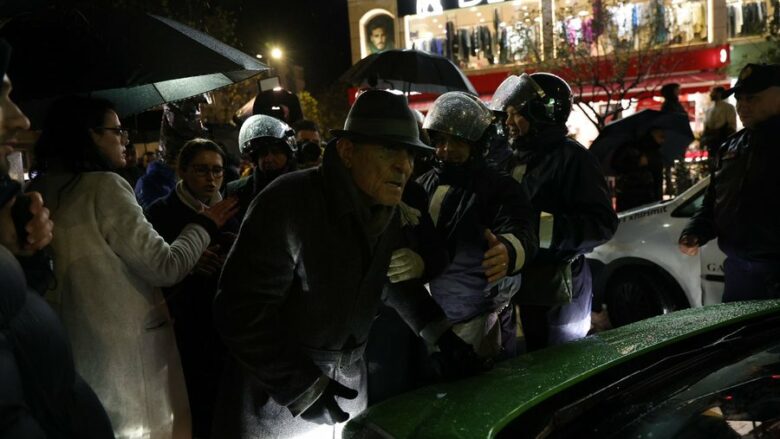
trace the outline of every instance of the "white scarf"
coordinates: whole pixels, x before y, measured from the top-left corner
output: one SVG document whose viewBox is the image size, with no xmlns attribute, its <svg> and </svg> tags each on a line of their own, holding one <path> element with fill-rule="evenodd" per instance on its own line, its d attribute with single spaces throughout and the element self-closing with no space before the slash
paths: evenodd
<svg viewBox="0 0 780 439">
<path fill-rule="evenodd" d="M 203 203 L 191 194 L 184 184 L 183 180 L 178 180 L 176 187 L 176 194 L 183 203 L 195 211 L 200 212 L 222 200 L 221 194 L 217 191 L 210 199 L 208 205 Z"/>
</svg>

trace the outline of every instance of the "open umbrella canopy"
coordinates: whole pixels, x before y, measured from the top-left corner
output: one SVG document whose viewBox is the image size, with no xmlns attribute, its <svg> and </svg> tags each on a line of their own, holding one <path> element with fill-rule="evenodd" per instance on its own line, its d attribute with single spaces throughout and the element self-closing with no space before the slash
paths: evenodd
<svg viewBox="0 0 780 439">
<path fill-rule="evenodd" d="M 256 59 L 205 34 L 172 20 L 136 11 L 122 11 L 87 8 L 82 10 L 47 9 L 15 17 L 0 28 L 0 37 L 5 38 L 15 50 L 8 74 L 14 83 L 14 97 L 32 116 L 45 109 L 54 97 L 71 94 L 87 94 L 113 100 L 120 116 L 137 113 L 165 102 L 180 100 L 250 78 L 269 68 Z"/>
<path fill-rule="evenodd" d="M 683 113 L 662 112 L 655 110 L 646 109 L 606 125 L 591 145 L 590 150 L 601 162 L 605 170 L 609 172 L 610 168 L 609 163 L 615 151 L 627 143 L 637 141 L 651 129 L 658 128 L 664 130 L 665 140 L 660 149 L 666 164 L 671 164 L 676 160 L 682 158 L 686 149 L 694 139 L 687 114 Z"/>
<path fill-rule="evenodd" d="M 340 79 L 355 86 L 368 86 L 374 88 L 383 88 L 394 89 L 406 92 L 436 93 L 440 94 L 452 91 L 464 91 L 477 95 L 476 91 L 468 79 L 458 67 L 445 57 L 417 50 L 397 50 L 388 50 L 370 55 L 358 62 L 342 75 Z"/>
</svg>

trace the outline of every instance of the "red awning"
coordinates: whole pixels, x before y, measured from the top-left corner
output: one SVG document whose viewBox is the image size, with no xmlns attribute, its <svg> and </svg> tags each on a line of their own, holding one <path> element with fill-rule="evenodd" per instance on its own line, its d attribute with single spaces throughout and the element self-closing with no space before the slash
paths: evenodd
<svg viewBox="0 0 780 439">
<path fill-rule="evenodd" d="M 682 93 L 708 92 L 713 86 L 722 86 L 727 88 L 731 85 L 728 75 L 711 72 L 702 73 L 690 73 L 670 75 L 641 81 L 636 87 L 631 89 L 625 98 L 649 98 L 655 96 L 660 96 L 660 87 L 666 83 L 680 83 Z M 584 102 L 606 100 L 606 95 L 603 91 L 591 86 L 585 86 L 580 96 L 578 89 L 573 90 L 575 97 L 581 96 Z M 410 98 L 410 107 L 426 113 L 436 97 L 421 95 Z M 480 94 L 481 101 L 488 102 L 492 99 L 492 93 Z"/>
<path fill-rule="evenodd" d="M 687 48 L 683 50 L 676 50 L 664 56 L 662 65 L 668 65 L 674 72 L 670 75 L 660 74 L 653 78 L 644 80 L 630 91 L 627 98 L 645 98 L 659 95 L 659 88 L 665 83 L 675 82 L 681 84 L 681 91 L 685 93 L 705 92 L 715 85 L 729 86 L 729 81 L 725 74 L 717 73 L 730 63 L 729 45 L 724 45 L 695 48 Z M 504 79 L 510 75 L 518 73 L 510 67 L 485 73 L 474 72 L 467 75 L 483 101 L 488 101 L 492 98 L 492 94 Z M 410 96 L 410 106 L 421 111 L 425 112 L 436 97 L 435 95 Z M 591 86 L 585 86 L 581 96 L 584 101 L 597 101 L 606 99 L 606 93 Z M 610 75 L 611 62 L 608 57 L 598 62 L 599 68 L 604 70 L 606 77 Z M 566 72 L 556 72 L 566 79 Z M 579 96 L 578 90 L 574 90 L 575 96 Z M 526 70 L 529 74 L 533 70 Z"/>
</svg>

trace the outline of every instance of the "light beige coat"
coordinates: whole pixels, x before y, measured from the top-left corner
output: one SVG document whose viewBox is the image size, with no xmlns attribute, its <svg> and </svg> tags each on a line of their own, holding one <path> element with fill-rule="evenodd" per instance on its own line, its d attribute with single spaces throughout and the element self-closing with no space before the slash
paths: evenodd
<svg viewBox="0 0 780 439">
<path fill-rule="evenodd" d="M 69 179 L 70 175 L 50 175 L 34 181 L 29 189 L 41 191 L 55 223 L 53 245 L 57 286 L 48 297 L 59 312 L 71 339 L 77 369 L 95 391 L 107 410 L 118 438 L 190 438 L 190 420 L 186 392 L 175 340 L 164 302 L 158 287 L 176 284 L 190 272 L 211 239 L 202 226 L 188 225 L 172 245 L 167 245 L 146 220 L 129 184 L 116 174 L 104 172 L 83 173 L 75 185 L 59 194 L 59 189 Z"/>
</svg>

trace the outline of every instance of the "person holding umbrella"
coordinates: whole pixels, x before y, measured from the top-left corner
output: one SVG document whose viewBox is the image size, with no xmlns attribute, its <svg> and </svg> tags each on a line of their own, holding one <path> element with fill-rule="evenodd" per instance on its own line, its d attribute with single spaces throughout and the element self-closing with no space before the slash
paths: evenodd
<svg viewBox="0 0 780 439">
<path fill-rule="evenodd" d="M 128 138 L 111 103 L 102 99 L 82 97 L 65 97 L 54 102 L 35 147 L 34 169 L 38 174 L 29 187 L 41 192 L 56 218 L 52 248 L 54 252 L 56 285 L 47 295 L 62 319 L 72 345 L 76 369 L 94 389 L 107 411 L 117 438 L 129 438 L 143 435 L 165 438 L 190 438 L 190 419 L 180 362 L 170 322 L 159 287 L 177 284 L 191 271 L 221 226 L 235 214 L 236 202 L 229 199 L 205 209 L 193 218 L 171 245 L 167 244 L 146 219 L 128 183 L 113 171 L 125 165 L 124 148 Z"/>
<path fill-rule="evenodd" d="M 552 234 L 550 241 L 542 244 L 536 257 L 528 263 L 523 273 L 523 284 L 517 298 L 527 349 L 530 351 L 584 337 L 590 328 L 592 296 L 591 275 L 583 254 L 610 239 L 618 226 L 617 216 L 612 208 L 605 177 L 597 160 L 581 145 L 567 136 L 566 122 L 572 107 L 571 89 L 563 79 L 553 74 L 540 72 L 529 75 L 510 76 L 496 90 L 491 103 L 492 110 L 505 112 L 509 139 L 514 152 L 512 159 L 505 162 L 505 170 L 526 188 L 538 221 L 543 212 L 552 215 Z M 549 302 L 542 304 L 537 300 L 528 305 L 521 301 L 533 293 L 536 297 L 546 295 Z"/>
<path fill-rule="evenodd" d="M 726 92 L 726 96 L 735 94 L 738 114 L 745 128 L 730 137 L 720 146 L 716 159 L 716 165 L 701 207 L 691 219 L 679 238 L 680 249 L 685 255 L 696 256 L 703 245 L 717 237 L 719 247 L 726 255 L 724 267 L 725 275 L 724 302 L 780 298 L 780 228 L 777 223 L 780 216 L 780 174 L 777 169 L 780 162 L 780 146 L 777 139 L 777 128 L 780 124 L 780 64 L 748 64 L 741 71 L 734 87 Z"/>
<path fill-rule="evenodd" d="M 638 140 L 631 140 L 618 148 L 614 153 L 611 162 L 611 168 L 615 171 L 616 177 L 615 189 L 617 202 L 616 206 L 618 213 L 632 208 L 660 201 L 663 194 L 663 177 L 664 159 L 660 151 L 661 146 L 664 142 L 666 136 L 663 129 L 651 126 Z"/>
</svg>

